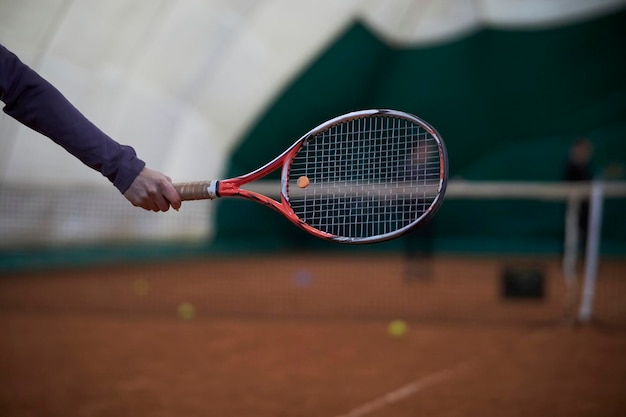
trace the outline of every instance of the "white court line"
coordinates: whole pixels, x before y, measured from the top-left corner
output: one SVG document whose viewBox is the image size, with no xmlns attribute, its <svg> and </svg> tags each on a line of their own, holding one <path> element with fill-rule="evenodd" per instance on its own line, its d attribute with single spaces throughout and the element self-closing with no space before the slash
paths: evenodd
<svg viewBox="0 0 626 417">
<path fill-rule="evenodd" d="M 468 369 L 470 363 L 463 363 L 456 366 L 449 368 L 430 374 L 400 388 L 390 392 L 372 401 L 366 403 L 352 410 L 346 414 L 341 415 L 336 417 L 361 417 L 392 404 L 396 403 L 409 397 L 424 389 L 445 381 L 458 374 Z"/>
</svg>

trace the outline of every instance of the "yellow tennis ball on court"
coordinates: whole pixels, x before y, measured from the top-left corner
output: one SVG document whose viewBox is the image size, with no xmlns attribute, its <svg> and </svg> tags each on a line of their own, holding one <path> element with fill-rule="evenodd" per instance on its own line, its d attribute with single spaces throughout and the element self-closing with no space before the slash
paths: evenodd
<svg viewBox="0 0 626 417">
<path fill-rule="evenodd" d="M 389 323 L 388 327 L 388 331 L 391 336 L 398 337 L 402 336 L 407 332 L 408 328 L 408 327 L 405 321 L 401 320 L 394 320 Z"/>
<path fill-rule="evenodd" d="M 149 284 L 147 280 L 143 279 L 136 279 L 133 283 L 133 291 L 136 295 L 141 296 L 146 296 L 149 291 Z"/>
<path fill-rule="evenodd" d="M 183 302 L 185 303 L 181 303 L 178 307 L 178 317 L 184 320 L 189 320 L 194 318 L 196 314 L 196 309 L 194 305 L 188 302 Z"/>
<path fill-rule="evenodd" d="M 297 181 L 297 183 L 298 187 L 303 188 L 305 188 L 309 186 L 310 182 L 309 178 L 306 176 L 300 176 Z"/>
</svg>

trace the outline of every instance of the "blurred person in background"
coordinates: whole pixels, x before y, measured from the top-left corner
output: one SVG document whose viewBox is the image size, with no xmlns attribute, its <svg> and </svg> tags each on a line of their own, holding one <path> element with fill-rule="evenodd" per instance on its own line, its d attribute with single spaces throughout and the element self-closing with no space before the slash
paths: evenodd
<svg viewBox="0 0 626 417">
<path fill-rule="evenodd" d="M 593 144 L 587 137 L 582 137 L 575 140 L 569 150 L 568 158 L 564 169 L 563 179 L 568 182 L 587 182 L 593 180 L 593 171 L 591 161 L 593 154 Z M 581 203 L 578 215 L 578 225 L 580 241 L 585 242 L 587 234 L 589 211 L 589 199 L 584 199 Z"/>
<path fill-rule="evenodd" d="M 181 207 L 181 199 L 173 186 L 170 178 L 160 172 L 147 168 L 145 162 L 138 158 L 135 151 L 132 147 L 120 144 L 108 136 L 86 118 L 51 84 L 26 65 L 14 54 L 0 44 L 0 101 L 5 103 L 4 112 L 26 126 L 48 137 L 86 165 L 102 174 L 135 206 L 154 211 L 166 211 L 171 207 L 177 210 Z"/>
</svg>

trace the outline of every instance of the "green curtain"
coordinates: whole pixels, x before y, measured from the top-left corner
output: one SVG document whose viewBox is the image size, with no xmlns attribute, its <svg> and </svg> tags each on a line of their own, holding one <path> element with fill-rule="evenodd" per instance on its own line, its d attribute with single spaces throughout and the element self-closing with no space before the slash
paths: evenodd
<svg viewBox="0 0 626 417">
<path fill-rule="evenodd" d="M 599 176 L 609 164 L 626 164 L 626 10 L 617 13 L 581 23 L 552 29 L 522 30 L 483 29 L 459 39 L 428 47 L 392 46 L 378 38 L 363 25 L 358 23 L 349 28 L 282 92 L 243 139 L 231 158 L 225 176 L 236 176 L 254 169 L 270 160 L 310 129 L 327 119 L 346 112 L 367 108 L 394 108 L 414 113 L 433 124 L 443 136 L 449 151 L 451 179 L 553 181 L 561 179 L 568 147 L 579 136 L 588 136 L 595 144 L 594 165 Z M 564 204 L 538 201 L 459 200 L 450 199 L 445 202 L 435 221 L 436 247 L 443 250 L 552 252 L 560 250 L 562 241 Z M 274 212 L 251 202 L 226 200 L 218 202 L 215 243 L 262 248 L 308 248 L 334 245 L 311 238 Z M 603 229 L 603 250 L 626 254 L 626 200 L 607 201 Z M 381 249 L 398 247 L 402 240 L 377 246 Z"/>
</svg>

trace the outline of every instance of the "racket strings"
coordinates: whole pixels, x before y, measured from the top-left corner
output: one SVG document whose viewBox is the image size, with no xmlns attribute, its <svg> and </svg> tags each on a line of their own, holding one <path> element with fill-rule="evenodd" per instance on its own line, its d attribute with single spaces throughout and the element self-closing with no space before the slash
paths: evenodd
<svg viewBox="0 0 626 417">
<path fill-rule="evenodd" d="M 307 141 L 298 152 L 291 163 L 289 178 L 289 202 L 297 216 L 311 226 L 328 233 L 339 236 L 360 239 L 392 233 L 408 227 L 420 220 L 427 212 L 437 196 L 440 179 L 440 153 L 437 140 L 426 129 L 412 121 L 395 117 L 380 116 L 355 119 L 336 124 Z M 305 175 L 309 180 L 309 186 L 301 189 L 296 186 L 296 179 Z"/>
</svg>

